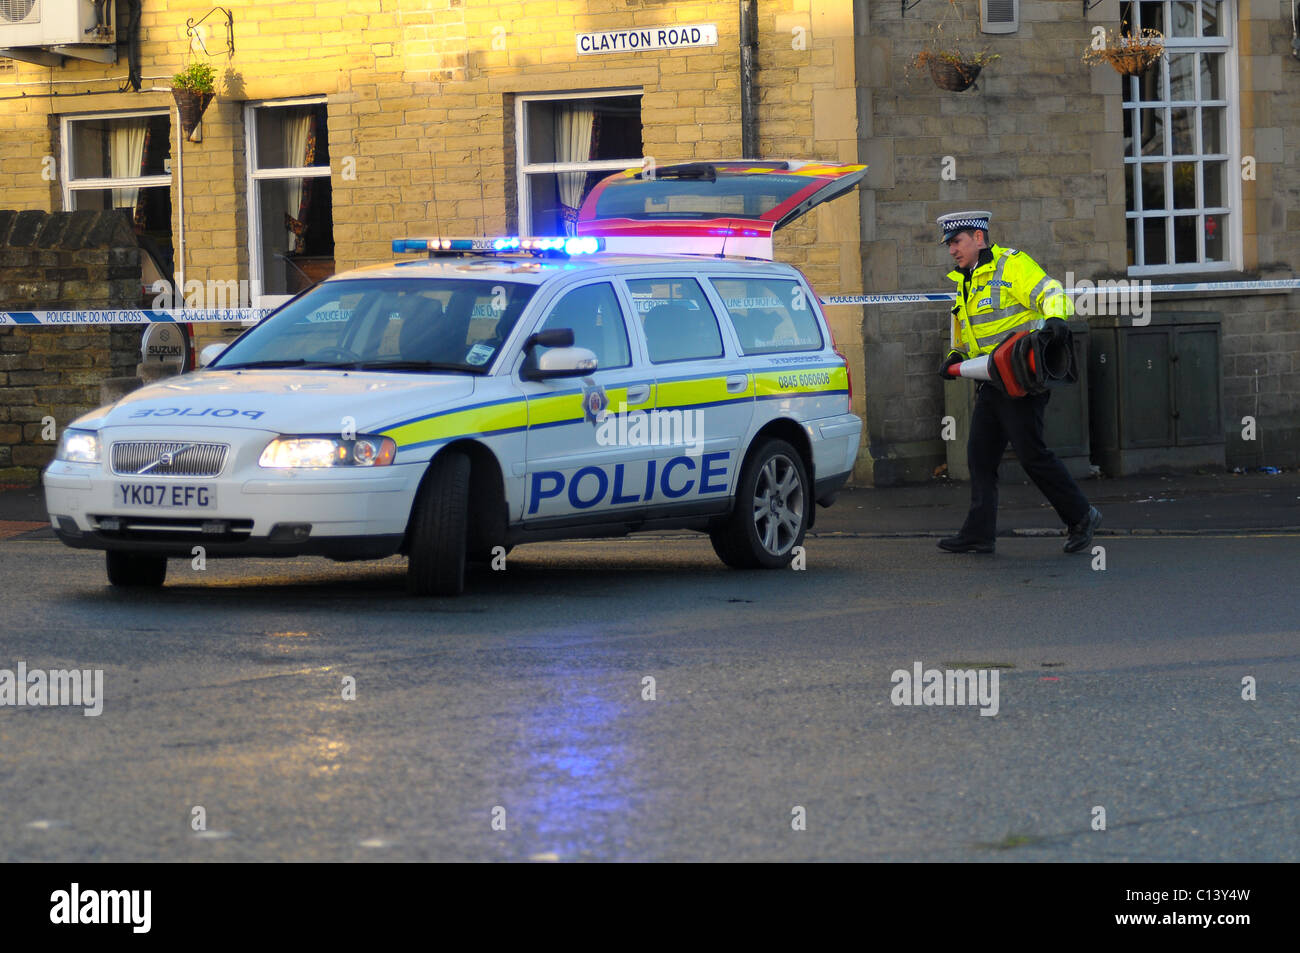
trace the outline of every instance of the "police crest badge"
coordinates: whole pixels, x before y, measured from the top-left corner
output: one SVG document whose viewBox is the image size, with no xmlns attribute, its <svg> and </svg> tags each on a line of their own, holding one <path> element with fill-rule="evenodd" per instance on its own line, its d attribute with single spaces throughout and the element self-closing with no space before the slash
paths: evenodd
<svg viewBox="0 0 1300 953">
<path fill-rule="evenodd" d="M 603 421 L 607 413 L 609 403 L 607 395 L 603 387 L 598 384 L 584 385 L 583 404 L 585 419 L 593 424 L 597 424 Z"/>
</svg>

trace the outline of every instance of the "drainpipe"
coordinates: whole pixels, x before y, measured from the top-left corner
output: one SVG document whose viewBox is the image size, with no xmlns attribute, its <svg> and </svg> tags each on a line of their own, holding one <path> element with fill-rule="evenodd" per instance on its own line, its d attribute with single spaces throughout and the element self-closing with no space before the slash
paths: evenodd
<svg viewBox="0 0 1300 953">
<path fill-rule="evenodd" d="M 757 105 L 757 51 L 758 45 L 757 22 L 757 0 L 740 0 L 739 9 L 741 120 L 742 143 L 742 158 L 759 158 L 759 147 Z"/>
<path fill-rule="evenodd" d="M 176 132 L 177 150 L 176 157 L 178 192 L 178 251 L 174 279 L 178 283 L 175 289 L 175 297 L 173 302 L 177 308 L 184 308 L 185 258 L 185 235 L 183 161 L 184 138 L 180 120 L 180 110 L 177 104 L 176 111 Z"/>
</svg>

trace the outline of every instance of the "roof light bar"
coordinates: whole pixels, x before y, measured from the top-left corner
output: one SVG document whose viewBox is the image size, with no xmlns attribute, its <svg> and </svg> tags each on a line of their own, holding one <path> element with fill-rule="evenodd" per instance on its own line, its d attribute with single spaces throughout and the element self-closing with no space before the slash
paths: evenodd
<svg viewBox="0 0 1300 953">
<path fill-rule="evenodd" d="M 569 256 L 598 253 L 604 249 L 604 240 L 593 236 L 563 237 L 533 237 L 504 236 L 495 238 L 404 238 L 392 240 L 392 251 L 396 254 L 415 252 L 426 252 L 430 255 L 465 253 L 526 253 L 538 256 Z"/>
</svg>

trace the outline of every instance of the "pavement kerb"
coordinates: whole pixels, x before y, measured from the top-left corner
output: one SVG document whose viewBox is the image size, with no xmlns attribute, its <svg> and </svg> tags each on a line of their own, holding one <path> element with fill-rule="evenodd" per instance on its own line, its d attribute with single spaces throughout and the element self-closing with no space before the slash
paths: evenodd
<svg viewBox="0 0 1300 953">
<path fill-rule="evenodd" d="M 1093 537 L 1153 536 L 1203 537 L 1248 534 L 1300 534 L 1300 526 L 1283 526 L 1279 527 L 1252 527 L 1200 529 L 1195 530 L 1144 528 L 1122 529 L 1098 529 Z M 806 534 L 806 538 L 817 539 L 876 539 L 945 538 L 953 535 L 952 531 L 928 531 L 880 533 L 841 531 L 819 532 L 811 531 Z M 1064 538 L 1067 534 L 1063 529 L 1025 528 L 998 532 L 998 538 L 1025 538 L 1048 537 Z M 637 534 L 642 538 L 653 538 L 646 534 Z"/>
</svg>

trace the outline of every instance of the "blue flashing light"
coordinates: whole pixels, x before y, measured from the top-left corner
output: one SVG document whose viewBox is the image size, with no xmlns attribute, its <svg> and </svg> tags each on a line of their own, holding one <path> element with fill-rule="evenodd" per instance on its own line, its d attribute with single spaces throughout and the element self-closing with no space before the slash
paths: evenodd
<svg viewBox="0 0 1300 953">
<path fill-rule="evenodd" d="M 604 250 L 604 240 L 593 236 L 565 237 L 533 237 L 504 236 L 495 238 L 405 238 L 392 240 L 392 249 L 395 254 L 414 252 L 427 252 L 431 254 L 454 252 L 495 253 L 523 252 L 546 257 L 593 254 Z"/>
</svg>

